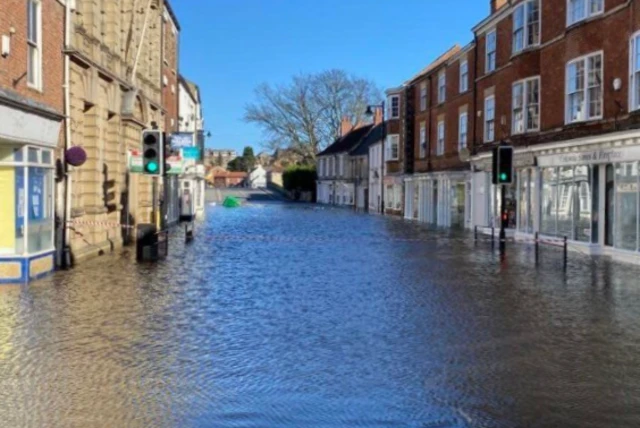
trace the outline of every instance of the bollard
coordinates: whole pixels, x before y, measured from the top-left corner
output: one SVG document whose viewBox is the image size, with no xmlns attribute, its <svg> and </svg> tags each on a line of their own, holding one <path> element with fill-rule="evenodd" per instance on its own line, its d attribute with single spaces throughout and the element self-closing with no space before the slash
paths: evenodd
<svg viewBox="0 0 640 428">
<path fill-rule="evenodd" d="M 476 226 L 478 225 L 474 226 L 474 241 L 477 241 L 478 239 L 478 226 Z"/>
<path fill-rule="evenodd" d="M 495 244 L 495 235 L 494 230 L 495 232 L 494 228 L 495 229 L 492 225 L 491 232 L 491 238 L 492 248 L 494 248 Z"/>
<path fill-rule="evenodd" d="M 192 241 L 193 239 L 193 223 L 186 223 L 185 226 L 185 243 L 188 243 Z"/>
<path fill-rule="evenodd" d="M 536 232 L 534 236 L 535 242 L 535 261 L 536 265 L 538 264 L 539 260 L 539 232 Z"/>
<path fill-rule="evenodd" d="M 568 240 L 566 236 L 565 235 L 563 245 L 564 243 L 564 256 L 563 254 L 564 260 L 564 267 L 565 271 L 567 269 L 568 253 Z"/>
</svg>

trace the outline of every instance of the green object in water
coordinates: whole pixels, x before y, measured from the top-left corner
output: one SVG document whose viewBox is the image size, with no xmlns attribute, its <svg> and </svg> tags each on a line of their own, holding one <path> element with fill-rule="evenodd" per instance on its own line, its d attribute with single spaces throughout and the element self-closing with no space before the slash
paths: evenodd
<svg viewBox="0 0 640 428">
<path fill-rule="evenodd" d="M 223 204 L 223 206 L 226 207 L 231 208 L 240 207 L 241 203 L 238 199 L 232 196 L 228 196 L 224 199 Z"/>
</svg>

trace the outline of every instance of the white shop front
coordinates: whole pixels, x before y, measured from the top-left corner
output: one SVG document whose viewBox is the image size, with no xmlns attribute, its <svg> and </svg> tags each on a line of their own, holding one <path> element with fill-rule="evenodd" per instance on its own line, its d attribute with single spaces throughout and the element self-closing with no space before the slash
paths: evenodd
<svg viewBox="0 0 640 428">
<path fill-rule="evenodd" d="M 426 223 L 441 227 L 464 228 L 471 228 L 471 188 L 468 171 L 449 171 L 440 173 L 417 174 L 405 180 L 406 203 L 409 208 L 405 214 L 405 218 L 411 218 Z"/>
<path fill-rule="evenodd" d="M 516 150 L 514 161 L 516 165 L 516 181 L 511 189 L 515 210 L 515 220 L 513 226 L 516 238 L 530 238 L 538 231 L 542 237 L 566 238 L 573 244 L 592 254 L 607 254 L 619 259 L 640 263 L 640 130 L 607 134 Z M 473 198 L 482 199 L 479 184 Z M 530 165 L 526 162 L 518 164 L 517 159 L 524 159 L 528 157 L 532 160 Z M 484 188 L 496 188 L 486 181 L 485 176 Z"/>
</svg>

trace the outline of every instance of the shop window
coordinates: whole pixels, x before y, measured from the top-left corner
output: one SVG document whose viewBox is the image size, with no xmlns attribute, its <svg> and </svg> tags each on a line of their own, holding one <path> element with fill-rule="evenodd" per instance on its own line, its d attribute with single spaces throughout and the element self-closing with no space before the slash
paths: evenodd
<svg viewBox="0 0 640 428">
<path fill-rule="evenodd" d="M 625 163 L 616 165 L 615 188 L 616 199 L 615 208 L 616 213 L 615 218 L 615 247 L 626 250 L 636 251 L 638 247 L 638 165 L 636 161 L 632 163 Z"/>
<path fill-rule="evenodd" d="M 7 146 L 0 148 L 0 194 L 3 200 L 13 202 L 0 204 L 0 226 L 4 232 L 13 230 L 13 233 L 0 233 L 0 254 L 20 256 L 49 250 L 53 250 L 53 174 L 52 151 L 30 147 L 26 148 L 26 163 L 25 161 L 25 148 Z"/>
<path fill-rule="evenodd" d="M 533 171 L 530 169 L 524 169 L 518 172 L 517 177 L 519 185 L 519 194 L 518 205 L 519 209 L 518 226 L 518 230 L 525 233 L 533 233 L 533 226 L 534 200 L 533 196 L 535 191 L 535 185 L 533 179 Z"/>
<path fill-rule="evenodd" d="M 541 215 L 540 232 L 546 235 L 550 235 L 555 236 L 557 231 L 556 224 L 557 192 L 557 173 L 556 168 L 545 168 L 541 170 Z"/>
</svg>

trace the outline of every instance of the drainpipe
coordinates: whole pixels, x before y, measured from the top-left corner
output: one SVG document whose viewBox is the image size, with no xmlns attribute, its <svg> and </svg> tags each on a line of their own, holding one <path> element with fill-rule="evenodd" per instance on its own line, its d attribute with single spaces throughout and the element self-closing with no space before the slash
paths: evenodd
<svg viewBox="0 0 640 428">
<path fill-rule="evenodd" d="M 138 45 L 135 59 L 132 69 L 131 83 L 135 85 L 137 68 L 145 36 L 149 18 L 150 10 L 151 10 L 152 0 L 149 0 L 146 8 L 144 24 L 143 25 L 141 37 Z"/>
<path fill-rule="evenodd" d="M 70 175 L 69 167 L 66 161 L 66 152 L 71 146 L 71 129 L 70 84 L 70 60 L 69 53 L 65 52 L 64 56 L 64 82 L 63 86 L 64 92 L 65 140 L 64 152 L 62 158 L 64 174 L 65 192 L 64 196 L 63 235 L 64 245 L 62 261 L 62 266 L 66 268 L 70 267 L 71 263 L 69 221 L 71 217 L 71 207 L 72 181 Z M 65 51 L 69 51 L 71 43 L 71 2 L 68 0 L 65 3 L 65 30 L 64 39 Z"/>
</svg>

